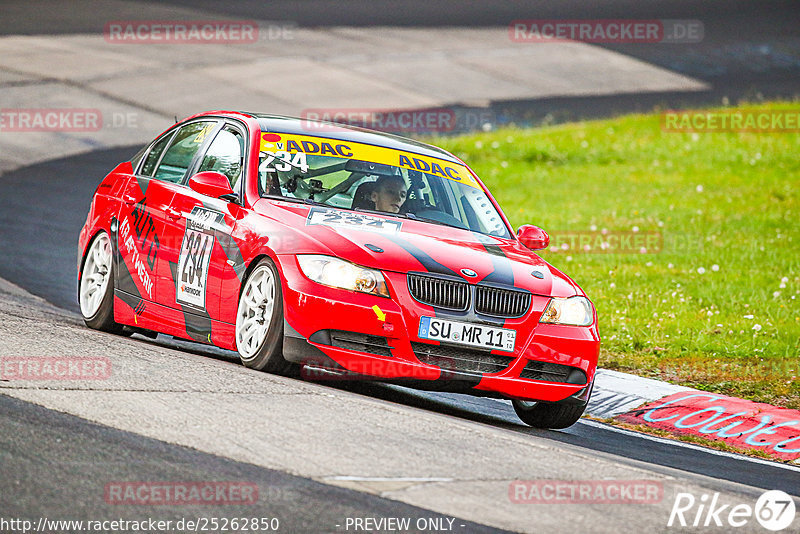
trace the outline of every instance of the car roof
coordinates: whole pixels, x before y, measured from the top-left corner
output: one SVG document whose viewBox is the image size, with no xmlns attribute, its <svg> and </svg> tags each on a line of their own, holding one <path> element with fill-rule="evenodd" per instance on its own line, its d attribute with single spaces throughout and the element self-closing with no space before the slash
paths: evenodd
<svg viewBox="0 0 800 534">
<path fill-rule="evenodd" d="M 455 163 L 461 163 L 455 156 L 440 148 L 411 139 L 395 135 L 353 126 L 323 121 L 277 115 L 242 112 L 237 112 L 254 118 L 258 121 L 262 132 L 271 132 L 301 135 L 310 135 L 316 137 L 355 142 L 365 144 L 385 147 L 446 160 Z"/>
</svg>

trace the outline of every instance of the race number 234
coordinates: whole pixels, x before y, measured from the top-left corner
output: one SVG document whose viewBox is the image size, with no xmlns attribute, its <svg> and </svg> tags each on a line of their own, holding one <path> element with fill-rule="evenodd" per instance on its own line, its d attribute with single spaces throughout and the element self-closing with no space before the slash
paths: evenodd
<svg viewBox="0 0 800 534">
<path fill-rule="evenodd" d="M 205 309 L 206 284 L 208 276 L 208 269 L 212 247 L 214 242 L 214 236 L 194 229 L 189 229 L 185 234 L 181 250 L 179 262 L 179 281 L 177 295 L 177 301 Z"/>
</svg>

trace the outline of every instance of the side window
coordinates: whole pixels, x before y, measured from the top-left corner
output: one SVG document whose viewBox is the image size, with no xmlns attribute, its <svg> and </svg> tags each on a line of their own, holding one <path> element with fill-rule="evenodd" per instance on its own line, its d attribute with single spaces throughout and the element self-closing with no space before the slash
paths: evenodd
<svg viewBox="0 0 800 534">
<path fill-rule="evenodd" d="M 141 168 L 140 175 L 151 177 L 162 153 L 171 139 L 174 132 L 170 132 L 161 139 L 153 146 Z"/>
<path fill-rule="evenodd" d="M 241 177 L 244 151 L 244 137 L 238 130 L 230 126 L 226 126 L 217 135 L 209 147 L 203 159 L 198 172 L 207 171 L 216 171 L 225 175 L 234 189 Z"/>
<path fill-rule="evenodd" d="M 201 146 L 207 135 L 213 131 L 216 123 L 203 121 L 189 124 L 180 128 L 165 153 L 155 173 L 154 178 L 175 183 L 180 182 L 184 176 L 195 155 Z"/>
</svg>

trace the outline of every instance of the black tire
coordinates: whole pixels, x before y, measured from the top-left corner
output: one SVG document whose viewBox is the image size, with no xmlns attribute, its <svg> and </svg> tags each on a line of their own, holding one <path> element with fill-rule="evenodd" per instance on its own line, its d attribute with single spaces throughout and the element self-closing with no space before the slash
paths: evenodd
<svg viewBox="0 0 800 534">
<path fill-rule="evenodd" d="M 85 324 L 90 328 L 110 333 L 119 335 L 123 334 L 123 325 L 119 324 L 114 321 L 114 263 L 112 255 L 109 270 L 109 279 L 104 296 L 98 308 L 95 313 L 88 317 L 81 312 Z M 81 276 L 78 286 L 78 297 L 80 306 L 81 282 L 83 279 L 87 256 L 97 240 L 103 236 L 108 237 L 107 232 L 101 231 L 94 237 L 82 259 L 81 268 Z"/>
<path fill-rule="evenodd" d="M 274 284 L 274 298 L 269 326 L 266 334 L 255 354 L 246 358 L 241 349 L 239 351 L 240 359 L 245 367 L 280 375 L 289 375 L 294 374 L 295 366 L 284 358 L 282 353 L 283 345 L 284 323 L 282 288 L 280 276 L 272 260 L 268 258 L 264 258 L 250 271 L 241 288 L 239 302 L 237 309 L 236 337 L 238 349 L 239 338 L 238 334 L 239 326 L 239 318 L 242 311 L 244 293 L 253 276 L 257 274 L 260 269 L 266 268 L 272 273 Z"/>
<path fill-rule="evenodd" d="M 515 411 L 521 420 L 528 425 L 535 428 L 558 429 L 566 428 L 574 424 L 580 419 L 584 412 L 588 402 L 577 402 L 573 401 L 552 403 L 542 402 L 537 402 L 532 405 L 526 401 L 513 400 L 512 403 Z"/>
</svg>

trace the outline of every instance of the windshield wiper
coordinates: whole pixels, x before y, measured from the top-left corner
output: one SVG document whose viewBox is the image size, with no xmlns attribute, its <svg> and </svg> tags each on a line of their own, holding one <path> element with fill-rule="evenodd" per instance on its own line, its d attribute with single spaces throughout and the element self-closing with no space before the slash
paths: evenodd
<svg viewBox="0 0 800 534">
<path fill-rule="evenodd" d="M 353 208 L 353 211 L 361 212 L 380 215 L 386 215 L 391 216 L 424 222 L 427 222 L 439 225 L 468 230 L 468 228 L 454 225 L 426 217 L 421 217 L 411 212 L 401 213 L 403 212 L 394 213 L 368 209 L 364 208 Z M 347 208 L 339 208 L 343 210 Z"/>
<path fill-rule="evenodd" d="M 461 226 L 454 224 L 448 223 L 434 219 L 422 216 L 414 215 L 412 218 L 423 222 L 427 222 L 439 225 L 460 229 L 465 230 L 471 230 L 466 226 Z"/>
<path fill-rule="evenodd" d="M 356 207 L 358 208 L 336 208 L 339 209 L 344 209 L 363 213 L 379 215 L 390 216 L 409 219 L 416 219 L 416 215 L 409 213 L 395 213 L 370 209 L 366 208 Z"/>
<path fill-rule="evenodd" d="M 302 203 L 312 205 L 319 205 L 329 207 L 327 204 L 307 198 L 291 197 L 279 195 L 271 195 L 262 195 L 261 198 L 265 198 L 283 201 L 298 203 Z"/>
</svg>

